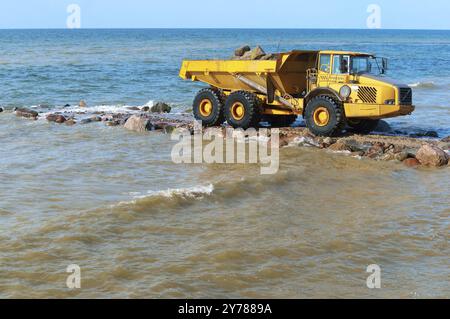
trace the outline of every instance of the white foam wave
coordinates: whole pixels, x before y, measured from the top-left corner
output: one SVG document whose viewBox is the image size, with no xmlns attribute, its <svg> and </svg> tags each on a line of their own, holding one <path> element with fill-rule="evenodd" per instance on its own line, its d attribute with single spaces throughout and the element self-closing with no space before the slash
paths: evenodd
<svg viewBox="0 0 450 319">
<path fill-rule="evenodd" d="M 434 88 L 438 86 L 433 82 L 432 81 L 430 82 L 418 82 L 409 84 L 407 85 L 413 88 Z"/>
<path fill-rule="evenodd" d="M 186 188 L 174 188 L 165 190 L 157 191 L 149 191 L 144 195 L 135 195 L 132 197 L 136 200 L 151 197 L 162 197 L 171 198 L 176 196 L 189 199 L 200 199 L 207 195 L 211 195 L 214 190 L 214 184 L 210 184 L 206 186 L 197 186 Z"/>
</svg>

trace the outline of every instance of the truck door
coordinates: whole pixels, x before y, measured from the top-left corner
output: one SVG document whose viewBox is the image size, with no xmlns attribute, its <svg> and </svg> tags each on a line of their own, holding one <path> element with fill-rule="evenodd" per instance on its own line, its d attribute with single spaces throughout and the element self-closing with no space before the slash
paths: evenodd
<svg viewBox="0 0 450 319">
<path fill-rule="evenodd" d="M 319 60 L 318 71 L 318 79 L 317 86 L 320 87 L 328 87 L 330 78 L 331 68 L 331 55 L 329 54 L 320 54 Z"/>
<path fill-rule="evenodd" d="M 347 78 L 349 74 L 350 68 L 350 56 L 346 55 L 333 55 L 333 61 L 332 70 L 331 74 L 329 78 L 329 85 L 332 84 L 340 84 L 345 83 L 347 82 Z"/>
</svg>

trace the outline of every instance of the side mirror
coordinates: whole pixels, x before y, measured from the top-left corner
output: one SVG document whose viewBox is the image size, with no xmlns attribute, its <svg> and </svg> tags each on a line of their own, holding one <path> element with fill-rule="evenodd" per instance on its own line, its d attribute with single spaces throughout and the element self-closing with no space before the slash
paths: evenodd
<svg viewBox="0 0 450 319">
<path fill-rule="evenodd" d="M 386 71 L 388 70 L 388 59 L 386 58 L 382 58 L 382 64 L 383 74 L 387 72 Z"/>
</svg>

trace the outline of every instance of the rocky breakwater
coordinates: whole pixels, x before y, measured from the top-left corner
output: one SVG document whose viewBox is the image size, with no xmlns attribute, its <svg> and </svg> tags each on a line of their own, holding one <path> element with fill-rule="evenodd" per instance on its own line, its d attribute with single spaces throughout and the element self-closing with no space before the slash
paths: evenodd
<svg viewBox="0 0 450 319">
<path fill-rule="evenodd" d="M 367 135 L 361 135 L 347 134 L 341 137 L 318 137 L 311 134 L 307 128 L 282 128 L 280 131 L 280 147 L 291 146 L 312 147 L 359 158 L 366 158 L 378 161 L 392 161 L 401 162 L 410 167 L 426 166 L 429 167 L 441 167 L 449 165 L 449 156 L 450 148 L 449 137 L 440 140 L 434 139 L 424 139 L 399 136 Z"/>
<path fill-rule="evenodd" d="M 369 159 L 377 161 L 389 161 L 400 162 L 409 167 L 449 167 L 450 137 L 441 139 L 430 137 L 411 137 L 412 133 L 405 136 L 379 135 L 359 135 L 349 132 L 339 137 L 315 137 L 306 127 L 287 127 L 279 129 L 280 134 L 279 147 L 311 147 L 352 157 Z M 120 126 L 130 131 L 141 132 L 152 131 L 169 134 L 176 128 L 185 128 L 194 133 L 194 125 L 192 115 L 188 114 L 170 114 L 171 108 L 167 103 L 159 102 L 152 106 L 130 107 L 116 113 L 102 112 L 88 113 L 84 107 L 75 112 L 67 112 L 63 109 L 53 113 L 44 115 L 47 121 L 61 125 L 82 125 L 101 122 L 108 126 Z M 18 107 L 14 112 L 18 116 L 35 120 L 42 116 L 35 111 Z M 224 124 L 221 129 L 226 130 L 228 125 Z"/>
</svg>

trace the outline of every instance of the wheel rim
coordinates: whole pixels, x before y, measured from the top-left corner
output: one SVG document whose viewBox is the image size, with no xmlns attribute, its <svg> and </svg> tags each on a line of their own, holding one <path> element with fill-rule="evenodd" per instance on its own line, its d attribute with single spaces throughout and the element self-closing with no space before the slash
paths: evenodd
<svg viewBox="0 0 450 319">
<path fill-rule="evenodd" d="M 243 104 L 239 102 L 237 102 L 233 104 L 231 108 L 231 114 L 234 119 L 239 121 L 243 119 L 245 114 L 245 109 Z"/>
<path fill-rule="evenodd" d="M 328 124 L 330 119 L 330 115 L 326 107 L 320 107 L 315 110 L 313 115 L 314 123 L 318 126 L 322 127 L 327 125 Z"/>
<path fill-rule="evenodd" d="M 211 115 L 213 108 L 213 106 L 210 100 L 209 99 L 205 99 L 201 101 L 199 107 L 199 111 L 202 116 L 207 117 Z"/>
</svg>

